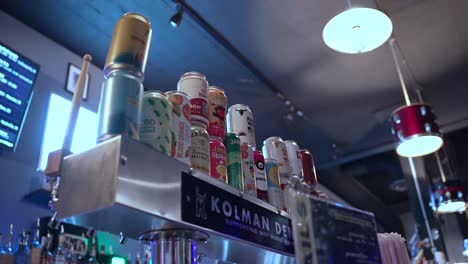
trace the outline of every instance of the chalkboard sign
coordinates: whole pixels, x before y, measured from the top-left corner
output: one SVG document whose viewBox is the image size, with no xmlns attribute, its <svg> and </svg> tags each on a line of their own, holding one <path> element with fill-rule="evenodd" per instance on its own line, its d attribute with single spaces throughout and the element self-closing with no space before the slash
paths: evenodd
<svg viewBox="0 0 468 264">
<path fill-rule="evenodd" d="M 0 42 L 0 149 L 14 150 L 16 146 L 22 127 L 25 116 L 28 109 L 34 83 L 36 79 L 40 66 Z"/>
<path fill-rule="evenodd" d="M 338 204 L 297 193 L 288 193 L 292 195 L 291 204 L 291 216 L 293 220 L 293 230 L 297 264 L 314 264 L 318 263 L 335 264 L 380 264 L 381 260 L 374 217 L 372 213 L 362 211 L 342 206 Z"/>
</svg>

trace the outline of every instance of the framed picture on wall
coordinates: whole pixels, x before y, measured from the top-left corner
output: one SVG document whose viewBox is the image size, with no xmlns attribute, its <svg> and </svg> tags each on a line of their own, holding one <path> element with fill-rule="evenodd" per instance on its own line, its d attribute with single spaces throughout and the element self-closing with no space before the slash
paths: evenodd
<svg viewBox="0 0 468 264">
<path fill-rule="evenodd" d="M 71 93 L 72 94 L 74 94 L 76 86 L 80 73 L 81 69 L 74 65 L 70 63 L 69 62 L 68 68 L 66 84 L 65 90 Z M 86 78 L 82 99 L 87 101 L 88 94 L 89 78 L 90 80 L 89 73 L 88 71 Z"/>
</svg>

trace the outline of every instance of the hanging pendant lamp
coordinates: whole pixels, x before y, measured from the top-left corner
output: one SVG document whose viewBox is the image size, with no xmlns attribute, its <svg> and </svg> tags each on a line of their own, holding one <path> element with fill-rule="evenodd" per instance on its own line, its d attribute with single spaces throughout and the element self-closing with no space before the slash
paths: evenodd
<svg viewBox="0 0 468 264">
<path fill-rule="evenodd" d="M 434 191 L 432 195 L 432 204 L 434 211 L 440 214 L 459 212 L 465 211 L 466 205 L 466 199 L 464 190 L 463 186 L 459 180 L 451 179 L 447 179 L 444 171 L 440 157 L 438 151 L 435 154 L 437 164 L 441 178 L 441 182 L 437 184 Z"/>
<path fill-rule="evenodd" d="M 404 157 L 417 157 L 426 155 L 434 152 L 440 149 L 443 144 L 443 140 L 431 108 L 429 105 L 422 102 L 412 104 L 410 100 L 397 58 L 396 53 L 396 41 L 393 37 L 390 41 L 390 46 L 400 82 L 405 100 L 406 104 L 407 105 L 397 108 L 391 115 L 390 121 L 392 125 L 392 133 L 397 141 L 396 150 L 397 154 Z"/>
<path fill-rule="evenodd" d="M 393 27 L 392 23 L 389 17 L 379 10 L 371 8 L 353 8 L 351 5 L 350 0 L 348 0 L 349 9 L 333 17 L 325 26 L 323 30 L 323 40 L 328 47 L 339 52 L 352 54 L 368 52 L 377 48 L 386 42 L 392 33 Z"/>
</svg>

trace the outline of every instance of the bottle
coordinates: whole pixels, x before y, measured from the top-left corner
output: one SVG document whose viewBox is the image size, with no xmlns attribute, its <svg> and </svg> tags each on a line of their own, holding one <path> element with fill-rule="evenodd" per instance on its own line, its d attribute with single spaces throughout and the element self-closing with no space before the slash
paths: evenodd
<svg viewBox="0 0 468 264">
<path fill-rule="evenodd" d="M 29 232 L 23 231 L 19 236 L 19 245 L 17 249 L 14 254 L 14 263 L 17 264 L 30 264 L 30 249 L 28 244 L 29 236 Z"/>
<path fill-rule="evenodd" d="M 41 255 L 42 249 L 40 231 L 40 218 L 37 218 L 36 227 L 36 228 L 32 241 L 31 245 L 30 262 L 32 264 L 40 264 L 41 260 Z"/>
<path fill-rule="evenodd" d="M 57 247 L 53 255 L 53 264 L 66 264 L 67 251 L 66 250 L 64 246 L 65 242 L 64 229 L 63 225 L 60 226 L 61 230 L 59 236 L 59 242 Z"/>
<path fill-rule="evenodd" d="M 14 258 L 12 245 L 13 235 L 13 224 L 11 224 L 7 240 L 7 243 L 5 247 L 4 248 L 5 254 L 1 254 L 0 257 L 0 263 L 5 264 L 14 264 Z"/>
<path fill-rule="evenodd" d="M 49 250 L 50 247 L 48 246 L 50 245 L 49 240 L 51 237 L 49 233 L 47 236 L 43 236 L 41 240 L 41 249 L 40 260 L 40 264 L 52 264 L 52 255 Z"/>
<path fill-rule="evenodd" d="M 93 235 L 92 238 L 92 242 L 90 246 L 90 253 L 87 264 L 93 264 L 98 263 L 96 257 L 96 242 L 95 235 Z"/>
</svg>

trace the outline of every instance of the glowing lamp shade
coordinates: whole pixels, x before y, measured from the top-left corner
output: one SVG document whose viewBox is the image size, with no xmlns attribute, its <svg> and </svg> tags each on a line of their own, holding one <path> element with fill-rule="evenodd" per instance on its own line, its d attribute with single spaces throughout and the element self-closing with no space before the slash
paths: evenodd
<svg viewBox="0 0 468 264">
<path fill-rule="evenodd" d="M 444 183 L 441 183 L 437 185 L 433 193 L 432 198 L 432 202 L 433 208 L 436 212 L 441 214 L 450 213 L 460 212 L 464 211 L 466 206 L 464 189 L 460 181 L 456 180 L 448 180 Z"/>
<path fill-rule="evenodd" d="M 352 54 L 368 52 L 377 48 L 387 41 L 391 34 L 393 29 L 392 23 L 389 17 L 380 11 L 370 8 L 352 8 L 333 17 L 325 26 L 323 32 L 323 40 L 327 46 L 339 52 Z"/>
<path fill-rule="evenodd" d="M 397 154 L 404 157 L 417 157 L 426 155 L 435 152 L 443 146 L 443 140 L 440 133 L 439 128 L 435 121 L 435 117 L 429 105 L 420 103 L 422 104 L 413 104 L 408 106 L 404 106 L 397 109 L 391 114 L 392 132 L 398 143 L 396 149 Z"/>
</svg>

